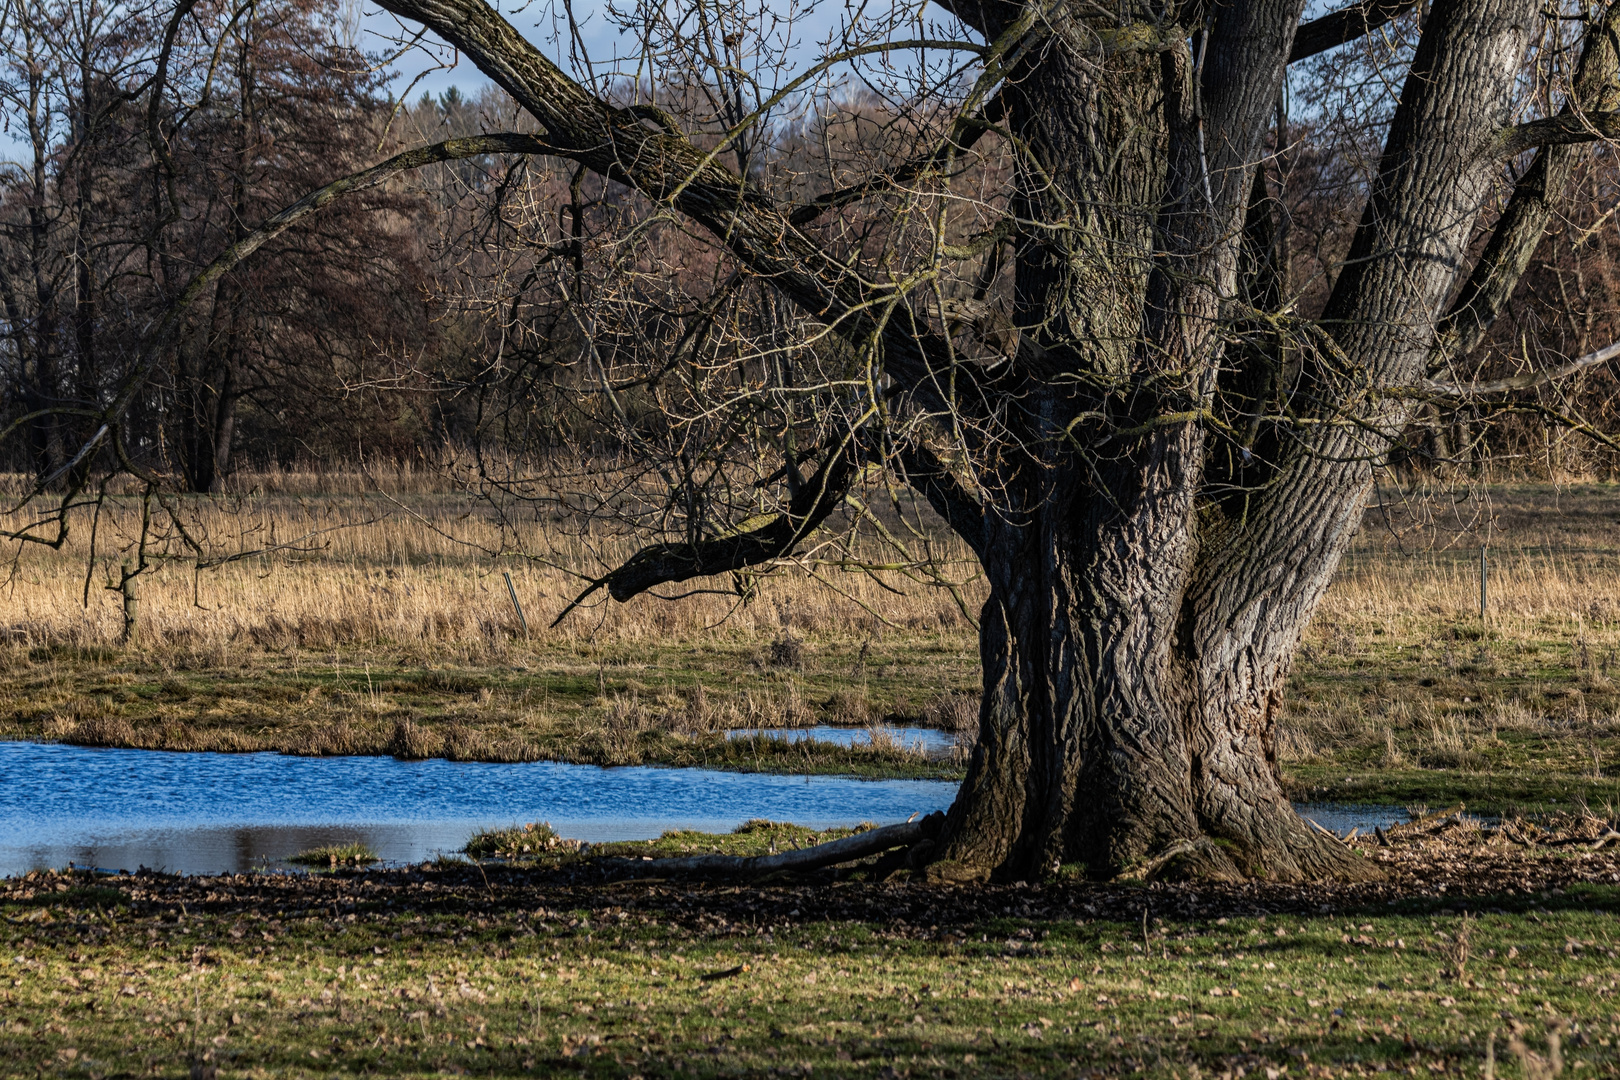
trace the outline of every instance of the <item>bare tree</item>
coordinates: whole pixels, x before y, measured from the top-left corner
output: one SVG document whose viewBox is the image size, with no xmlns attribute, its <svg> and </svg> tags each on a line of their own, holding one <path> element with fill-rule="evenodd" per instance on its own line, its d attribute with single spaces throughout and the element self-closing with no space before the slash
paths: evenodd
<svg viewBox="0 0 1620 1080">
<path fill-rule="evenodd" d="M 376 95 L 382 78 L 365 56 L 330 41 L 338 5 L 321 0 L 271 0 L 241 5 L 187 0 L 171 5 L 105 3 L 100 0 L 5 0 L 0 6 L 0 111 L 16 159 L 0 161 L 0 381 L 10 462 L 32 474 L 33 485 L 15 505 L 7 539 L 61 547 L 78 519 L 88 528 L 85 604 L 98 568 L 125 603 L 125 640 L 135 638 L 138 578 L 158 562 L 178 558 L 201 570 L 259 551 L 316 543 L 308 537 L 266 539 L 264 522 L 237 506 L 214 504 L 241 528 L 230 536 L 175 491 L 217 489 L 238 432 L 239 402 L 248 401 L 246 427 L 268 412 L 308 445 L 342 419 L 345 449 L 378 427 L 353 400 L 338 403 L 345 382 L 367 379 L 390 354 L 428 337 L 419 246 L 404 219 L 420 205 L 411 195 L 347 176 L 332 190 L 372 192 L 290 236 L 285 228 L 327 199 L 321 192 L 262 223 L 265 213 L 374 154 L 389 106 Z M 245 253 L 267 242 L 272 254 L 231 275 Z"/>
<path fill-rule="evenodd" d="M 931 152 L 797 207 L 772 197 L 736 154 L 760 113 L 689 129 L 660 100 L 615 103 L 567 75 L 479 0 L 383 0 L 460 48 L 533 116 L 550 151 L 709 231 L 728 266 L 784 296 L 857 358 L 844 377 L 845 414 L 780 459 L 796 490 L 769 517 L 650 546 L 600 582 L 620 601 L 664 583 L 732 571 L 782 556 L 805 542 L 871 467 L 885 467 L 925 497 L 979 556 L 992 589 L 981 622 L 985 689 L 978 746 L 933 858 L 938 875 L 1028 877 L 1073 860 L 1103 874 L 1174 867 L 1199 875 L 1290 879 L 1367 873 L 1362 863 L 1305 828 L 1282 793 L 1271 749 L 1274 719 L 1295 647 L 1357 525 L 1374 469 L 1424 393 L 1468 394 L 1444 375 L 1501 311 L 1547 221 L 1535 174 L 1566 167 L 1575 145 L 1615 129 L 1606 108 L 1615 73 L 1612 13 L 1594 20 L 1559 112 L 1515 126 L 1516 80 L 1537 37 L 1543 14 L 1527 0 L 1442 0 L 1430 7 L 1406 67 L 1351 245 L 1316 318 L 1300 317 L 1276 274 L 1276 221 L 1257 193 L 1289 64 L 1359 38 L 1407 5 L 1370 2 L 1300 27 L 1300 2 L 1090 6 L 957 0 L 948 7 L 977 43 L 977 76 Z M 952 170 L 955 158 L 987 131 L 1006 141 L 1012 163 L 1000 216 L 979 236 L 978 247 L 1012 246 L 1007 315 L 1016 345 L 996 350 L 953 318 L 933 287 L 964 244 L 833 246 L 813 232 L 820 213 Z M 1470 237 L 1507 160 L 1536 150 L 1482 254 L 1468 266 Z M 675 19 L 694 53 L 713 46 L 696 23 Z M 941 40 L 906 42 L 910 50 L 968 48 Z"/>
</svg>

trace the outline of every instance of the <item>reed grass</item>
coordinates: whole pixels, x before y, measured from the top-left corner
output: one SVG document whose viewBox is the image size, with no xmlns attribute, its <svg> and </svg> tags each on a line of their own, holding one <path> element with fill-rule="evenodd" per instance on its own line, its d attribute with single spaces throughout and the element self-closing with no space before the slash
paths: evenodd
<svg viewBox="0 0 1620 1080">
<path fill-rule="evenodd" d="M 418 473 L 368 491 L 365 477 L 269 474 L 235 480 L 246 494 L 178 501 L 188 531 L 206 541 L 209 562 L 232 557 L 228 564 L 198 571 L 195 557 L 172 537 L 162 544 L 154 568 L 139 580 L 141 639 L 152 648 L 307 650 L 383 645 L 421 649 L 437 658 L 481 660 L 525 639 L 555 645 L 722 635 L 767 637 L 781 656 L 794 650 L 798 634 L 970 629 L 961 605 L 945 590 L 909 582 L 901 574 L 853 572 L 830 567 L 753 579 L 757 592 L 745 604 L 726 581 L 699 583 L 696 593 L 669 600 L 646 596 L 624 606 L 599 595 L 553 629 L 550 625 L 596 576 L 628 559 L 640 546 L 633 538 L 606 531 L 570 532 L 542 514 L 516 520 L 461 492 L 426 490 Z M 92 552 L 88 515 L 82 513 L 62 548 L 22 545 L 0 598 L 0 638 L 13 645 L 99 647 L 117 644 L 122 633 L 121 595 L 107 587 L 139 524 L 138 501 L 128 495 L 108 502 Z M 974 576 L 965 545 L 948 541 L 934 546 L 964 579 Z M 510 573 L 524 615 L 520 621 L 504 583 Z M 0 519 L 7 529 L 22 525 L 27 512 Z M 268 554 L 240 556 L 279 545 Z"/>
</svg>

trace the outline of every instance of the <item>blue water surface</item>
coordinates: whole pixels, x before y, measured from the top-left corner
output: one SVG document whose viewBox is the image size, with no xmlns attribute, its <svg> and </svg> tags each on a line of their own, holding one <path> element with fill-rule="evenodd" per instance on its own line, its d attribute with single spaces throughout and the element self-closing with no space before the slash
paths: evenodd
<svg viewBox="0 0 1620 1080">
<path fill-rule="evenodd" d="M 106 749 L 0 741 L 0 876 L 43 866 L 88 865 L 122 870 L 144 866 L 186 873 L 241 871 L 277 862 L 311 845 L 359 839 L 368 843 L 388 862 L 411 862 L 459 849 L 477 829 L 545 820 L 565 836 L 591 841 L 652 838 L 673 827 L 725 832 L 754 817 L 824 828 L 865 822 L 889 823 L 948 807 L 958 786 L 952 782 L 815 777 L 642 767 L 605 768 L 544 762 L 504 764 L 396 760 L 388 757 L 305 758 L 271 753 L 233 754 Z"/>
<path fill-rule="evenodd" d="M 272 753 L 231 754 L 83 748 L 56 744 L 0 741 L 0 876 L 42 867 L 82 866 L 133 870 L 143 866 L 181 873 L 237 872 L 280 865 L 306 847 L 359 840 L 371 846 L 388 863 L 408 863 L 459 850 L 478 829 L 545 820 L 565 836 L 593 842 L 650 838 L 677 827 L 720 833 L 756 817 L 820 828 L 870 822 L 885 824 L 948 807 L 958 787 L 953 782 L 817 777 L 642 767 L 607 768 L 557 763 L 488 764 L 367 757 L 306 758 Z M 1406 821 L 1406 813 L 1391 807 L 1297 804 L 1298 811 L 1337 833 Z"/>
</svg>

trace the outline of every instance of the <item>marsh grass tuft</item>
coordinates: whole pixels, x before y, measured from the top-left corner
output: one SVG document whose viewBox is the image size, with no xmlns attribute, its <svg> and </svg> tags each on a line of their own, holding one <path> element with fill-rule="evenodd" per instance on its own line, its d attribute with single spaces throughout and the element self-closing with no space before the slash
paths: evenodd
<svg viewBox="0 0 1620 1080">
<path fill-rule="evenodd" d="M 462 849 L 463 853 L 476 858 L 494 857 L 518 860 L 537 858 L 544 855 L 556 853 L 577 852 L 582 846 L 580 841 L 562 838 L 547 822 L 536 822 L 501 830 L 483 830 L 473 835 Z"/>
<path fill-rule="evenodd" d="M 379 857 L 374 850 L 359 840 L 343 844 L 326 845 L 304 850 L 288 858 L 289 863 L 314 867 L 331 867 L 351 865 L 363 865 L 379 861 Z"/>
<path fill-rule="evenodd" d="M 783 668 L 799 667 L 804 663 L 806 649 L 804 641 L 788 632 L 770 642 L 767 652 L 767 661 L 771 666 Z"/>
<path fill-rule="evenodd" d="M 47 722 L 46 733 L 68 743 L 84 746 L 129 746 L 135 739 L 134 729 L 127 720 L 116 716 L 93 716 L 81 719 L 57 716 Z"/>
<path fill-rule="evenodd" d="M 396 720 L 388 745 L 388 752 L 400 760 L 425 760 L 443 754 L 445 741 L 443 734 L 409 720 Z"/>
</svg>

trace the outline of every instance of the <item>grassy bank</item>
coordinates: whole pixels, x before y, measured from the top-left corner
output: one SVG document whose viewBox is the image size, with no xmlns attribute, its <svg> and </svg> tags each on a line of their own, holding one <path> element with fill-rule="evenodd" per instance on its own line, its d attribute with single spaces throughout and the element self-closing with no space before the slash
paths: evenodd
<svg viewBox="0 0 1620 1080">
<path fill-rule="evenodd" d="M 253 520 L 282 537 L 329 528 L 309 551 L 236 561 L 203 573 L 167 563 L 142 582 L 142 640 L 120 647 L 118 595 L 85 585 L 85 549 L 24 552 L 0 604 L 0 737 L 174 749 L 265 750 L 626 764 L 649 763 L 881 776 L 960 776 L 960 762 L 928 760 L 894 745 L 854 749 L 724 738 L 731 728 L 903 722 L 972 732 L 979 658 L 972 613 L 984 596 L 961 550 L 943 543 L 957 594 L 890 571 L 871 577 L 828 565 L 753 580 L 747 600 L 720 592 L 586 608 L 548 627 L 582 585 L 563 565 L 589 572 L 633 550 L 623 539 L 591 545 L 542 522 L 513 539 L 471 503 L 421 485 L 383 492 L 326 482 L 326 488 L 281 481 L 233 503 L 198 503 L 218 536 Z M 1620 802 L 1620 486 L 1521 486 L 1383 493 L 1301 645 L 1279 730 L 1277 758 L 1295 793 L 1306 798 L 1470 806 L 1488 811 Z M 1485 620 L 1478 613 L 1478 547 L 1489 544 L 1490 602 Z M 510 571 L 530 629 L 525 634 L 507 594 L 503 573 Z M 482 554 L 503 546 L 546 554 L 544 560 Z"/>
<path fill-rule="evenodd" d="M 1479 1075 L 1491 1045 L 1502 1077 L 1548 1077 L 1518 1060 L 1510 1042 L 1546 1057 L 1548 1032 L 1558 1034 L 1567 1075 L 1608 1076 L 1620 1071 L 1615 939 L 1620 861 L 1579 849 L 1514 852 L 1430 845 L 1375 851 L 1392 880 L 1355 888 L 1092 886 L 1072 882 L 974 889 L 816 880 L 751 888 L 649 881 L 604 882 L 585 864 L 555 870 L 443 865 L 388 872 L 206 878 L 33 876 L 0 884 L 0 1076 L 188 1076 L 435 1075 L 957 1077 L 1150 1075 L 1170 1078 Z"/>
<path fill-rule="evenodd" d="M 370 754 L 496 761 L 557 760 L 606 765 L 652 764 L 880 776 L 947 777 L 961 775 L 958 760 L 936 760 L 879 732 L 845 748 L 827 742 L 727 737 L 733 729 L 805 727 L 820 723 L 870 729 L 887 721 L 941 727 L 976 726 L 976 699 L 937 684 L 940 642 L 921 636 L 863 654 L 870 674 L 850 676 L 862 657 L 861 642 L 821 641 L 799 665 L 785 668 L 761 659 L 761 642 L 725 638 L 641 646 L 499 643 L 500 657 L 455 664 L 427 655 L 401 657 L 393 648 L 358 645 L 317 654 L 297 649 L 274 651 L 247 646 L 204 656 L 164 649 L 126 650 L 62 646 L 0 652 L 5 685 L 0 691 L 0 738 L 52 739 L 81 744 L 176 750 L 271 751 L 313 755 Z M 933 682 L 921 702 L 903 688 Z"/>
</svg>

